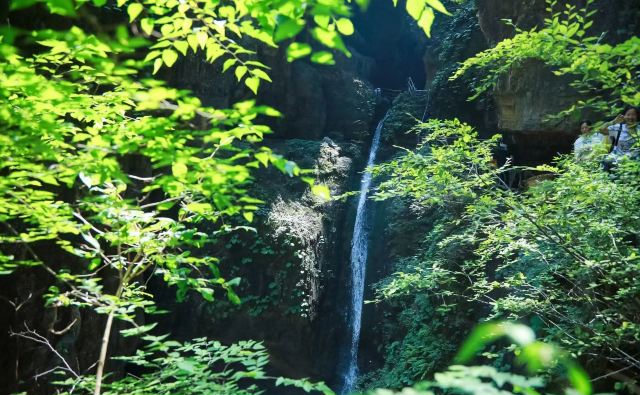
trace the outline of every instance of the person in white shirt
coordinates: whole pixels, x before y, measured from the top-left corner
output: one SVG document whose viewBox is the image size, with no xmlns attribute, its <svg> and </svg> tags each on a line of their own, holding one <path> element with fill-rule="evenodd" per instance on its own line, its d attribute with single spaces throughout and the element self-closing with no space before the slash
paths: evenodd
<svg viewBox="0 0 640 395">
<path fill-rule="evenodd" d="M 623 156 L 629 156 L 634 157 L 638 155 L 638 147 L 634 147 L 640 138 L 640 131 L 637 124 L 639 115 L 639 110 L 635 107 L 628 107 L 612 121 L 604 124 L 600 131 L 601 133 L 610 137 L 613 145 L 612 154 L 616 159 Z"/>
<path fill-rule="evenodd" d="M 592 132 L 592 121 L 585 120 L 580 123 L 580 129 L 581 135 L 574 143 L 574 153 L 576 161 L 586 160 L 597 154 L 607 154 L 607 138 L 601 134 Z"/>
</svg>

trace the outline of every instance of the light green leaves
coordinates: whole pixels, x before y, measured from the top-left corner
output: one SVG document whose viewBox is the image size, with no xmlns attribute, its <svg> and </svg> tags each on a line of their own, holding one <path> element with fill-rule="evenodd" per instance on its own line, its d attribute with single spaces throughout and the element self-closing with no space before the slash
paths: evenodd
<svg viewBox="0 0 640 395">
<path fill-rule="evenodd" d="M 290 44 L 287 50 L 287 59 L 289 62 L 309 55 L 312 51 L 311 47 L 307 44 L 294 42 L 294 43 Z"/>
<path fill-rule="evenodd" d="M 235 68 L 235 76 L 239 82 L 246 73 L 248 69 L 246 66 L 242 65 L 239 66 Z"/>
<path fill-rule="evenodd" d="M 164 49 L 162 53 L 162 59 L 167 67 L 171 67 L 176 61 L 178 59 L 178 55 L 174 50 L 170 49 Z"/>
<path fill-rule="evenodd" d="M 314 195 L 319 197 L 325 201 L 326 201 L 330 200 L 331 196 L 329 188 L 326 185 L 322 184 L 315 184 L 311 187 L 311 191 Z"/>
<path fill-rule="evenodd" d="M 415 20 L 429 38 L 431 35 L 431 28 L 435 17 L 434 10 L 447 15 L 451 15 L 450 14 L 439 0 L 407 0 L 406 5 L 406 9 L 409 15 Z"/>
<path fill-rule="evenodd" d="M 507 322 L 499 323 L 488 323 L 480 325 L 476 327 L 460 349 L 456 357 L 456 361 L 460 363 L 466 362 L 478 353 L 482 348 L 500 338 L 506 336 L 517 344 L 522 347 L 530 344 L 535 341 L 535 335 L 529 327 L 519 324 Z"/>
<path fill-rule="evenodd" d="M 318 51 L 320 52 L 315 52 L 311 57 L 311 61 L 315 63 L 327 65 L 334 65 L 335 61 L 333 56 L 330 52 L 324 51 Z"/>
<path fill-rule="evenodd" d="M 48 8 L 50 12 L 60 15 L 68 17 L 76 17 L 76 12 L 74 2 L 71 0 L 44 0 L 44 2 Z M 22 2 L 21 6 L 30 5 L 28 0 L 27 2 Z M 13 1 L 10 2 L 13 4 Z"/>
<path fill-rule="evenodd" d="M 260 79 L 256 77 L 250 77 L 245 80 L 245 85 L 255 94 L 257 94 L 260 83 Z"/>
<path fill-rule="evenodd" d="M 208 38 L 207 32 L 203 30 L 199 30 L 196 34 L 196 41 L 198 45 L 199 45 L 201 49 L 204 49 L 207 42 Z"/>
<path fill-rule="evenodd" d="M 425 7 L 425 0 L 407 0 L 406 5 L 406 9 L 408 13 L 414 20 L 418 20 L 420 17 Z"/>
<path fill-rule="evenodd" d="M 179 40 L 181 41 L 175 41 L 173 44 L 176 49 L 184 56 L 186 57 L 189 46 L 187 42 L 188 41 Z"/>
<path fill-rule="evenodd" d="M 536 372 L 543 368 L 552 368 L 558 363 L 564 366 L 567 371 L 567 376 L 573 387 L 579 393 L 583 395 L 590 395 L 592 390 L 589 378 L 582 368 L 572 360 L 570 356 L 560 349 L 552 345 L 535 341 L 535 336 L 532 330 L 524 325 L 510 322 L 483 323 L 476 328 L 462 346 L 455 360 L 465 362 L 469 360 L 488 344 L 502 337 L 508 337 L 522 349 L 518 356 L 519 360 L 527 365 L 531 372 Z"/>
<path fill-rule="evenodd" d="M 145 8 L 139 3 L 131 3 L 127 8 L 127 13 L 129 17 L 129 22 L 133 22 L 139 15 L 143 10 Z"/>
<path fill-rule="evenodd" d="M 334 48 L 344 53 L 345 55 L 350 56 L 350 54 L 340 36 L 337 31 L 333 30 L 328 30 L 318 27 L 317 27 L 312 30 L 312 35 L 317 41 L 330 48 Z"/>
<path fill-rule="evenodd" d="M 157 326 L 157 323 L 151 323 L 146 325 L 136 326 L 134 328 L 121 330 L 120 333 L 125 337 L 139 336 L 146 333 L 150 331 Z"/>
<path fill-rule="evenodd" d="M 354 28 L 353 24 L 349 19 L 345 18 L 341 18 L 336 21 L 336 25 L 339 32 L 344 35 L 352 35 L 354 32 Z"/>
<path fill-rule="evenodd" d="M 154 25 L 154 19 L 150 18 L 145 18 L 140 21 L 141 28 L 145 34 L 150 35 L 152 33 Z"/>
<path fill-rule="evenodd" d="M 435 16 L 433 10 L 430 8 L 426 8 L 418 21 L 418 26 L 421 27 L 424 32 L 427 36 L 427 37 L 431 37 L 431 29 Z"/>
<path fill-rule="evenodd" d="M 450 15 L 450 14 L 446 9 L 444 5 L 442 4 L 440 0 L 426 0 L 427 5 L 437 11 L 446 15 Z"/>
<path fill-rule="evenodd" d="M 176 162 L 172 164 L 172 173 L 175 177 L 180 178 L 182 178 L 187 174 L 188 170 L 187 166 L 182 162 Z"/>
<path fill-rule="evenodd" d="M 223 63 L 222 72 L 225 72 L 231 67 L 235 64 L 236 64 L 237 60 L 235 58 L 232 58 L 228 59 Z"/>
</svg>

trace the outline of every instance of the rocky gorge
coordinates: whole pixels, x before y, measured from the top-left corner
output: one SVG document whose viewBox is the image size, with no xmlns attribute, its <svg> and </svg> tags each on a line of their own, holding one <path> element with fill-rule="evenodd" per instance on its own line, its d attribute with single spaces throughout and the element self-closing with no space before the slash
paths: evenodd
<svg viewBox="0 0 640 395">
<path fill-rule="evenodd" d="M 554 76 L 542 63 L 527 62 L 511 70 L 490 93 L 470 102 L 472 75 L 449 81 L 459 62 L 514 34 L 514 28 L 504 23 L 507 18 L 523 30 L 542 24 L 547 14 L 545 0 L 480 0 L 446 3 L 453 15 L 436 19 L 430 40 L 405 12 L 390 1 L 372 1 L 368 10 L 354 15 L 355 33 L 346 43 L 353 56 L 336 55 L 336 65 L 329 67 L 303 61 L 287 62 L 285 50 L 258 46 L 254 48 L 263 62 L 271 68 L 273 83 L 263 85 L 256 102 L 277 108 L 284 116 L 267 122 L 274 132 L 265 138 L 264 145 L 308 171 L 308 175 L 327 187 L 336 199 L 325 202 L 296 177 L 288 177 L 273 169 L 259 170 L 252 188 L 253 196 L 265 201 L 254 217 L 257 232 L 241 231 L 220 237 L 210 248 L 220 259 L 220 267 L 226 278 L 242 278 L 237 290 L 243 302 L 239 307 L 221 299 L 210 303 L 194 294 L 177 303 L 172 293 L 151 282 L 150 287 L 155 288 L 159 306 L 172 312 L 160 318 L 160 328 L 183 340 L 208 335 L 227 344 L 248 338 L 263 341 L 271 356 L 272 374 L 326 381 L 333 389 L 341 387 L 349 328 L 350 252 L 358 198 L 349 192 L 357 190 L 377 123 L 386 114 L 377 161 L 389 161 L 404 148 L 414 149 L 418 138 L 409 131 L 420 121 L 430 118 L 458 118 L 476 127 L 484 137 L 502 133 L 506 149 L 516 163 L 530 165 L 548 163 L 558 153 L 570 153 L 579 119 L 552 121 L 546 118 L 582 98 L 566 78 Z M 358 366 L 365 382 L 384 386 L 386 373 L 404 369 L 388 358 L 403 352 L 405 333 L 415 330 L 423 331 L 422 337 L 431 343 L 420 356 L 429 360 L 421 366 L 422 374 L 435 372 L 448 365 L 461 340 L 447 333 L 449 324 L 435 321 L 425 328 L 398 325 L 403 312 L 393 305 L 372 302 L 363 307 Z M 46 314 L 29 302 L 22 305 L 0 304 L 0 314 L 9 318 L 0 324 L 3 348 L 0 358 L 0 392 L 12 391 L 15 383 L 33 375 L 43 360 L 52 363 L 45 351 L 6 335 L 18 321 L 37 329 L 57 328 L 75 318 L 82 323 L 56 340 L 55 348 L 82 366 L 98 351 L 86 333 L 97 331 L 98 322 L 75 309 Z M 430 246 L 421 238 L 442 221 L 437 212 L 425 213 L 403 201 L 396 199 L 370 203 L 370 245 L 364 300 L 376 299 L 372 287 L 394 272 L 398 264 Z M 164 70 L 162 76 L 172 86 L 190 90 L 207 105 L 224 107 L 251 96 L 230 74 L 219 75 L 220 64 L 209 64 L 195 55 L 178 61 L 173 69 Z M 638 1 L 615 0 L 598 21 L 596 28 L 612 32 L 603 39 L 615 42 L 631 31 L 640 34 Z M 5 301 L 28 300 L 42 293 L 48 282 L 38 275 L 30 274 L 0 280 L 0 294 Z M 125 339 L 114 344 L 114 355 L 131 350 L 136 346 Z M 460 311 L 458 324 L 474 325 L 474 312 Z M 420 90 L 413 93 L 406 90 L 409 77 Z M 405 385 L 418 373 L 407 370 Z M 47 385 L 34 389 L 48 394 Z M 625 33 L 615 30 L 625 25 Z M 274 394 L 288 393 L 272 389 Z"/>
</svg>

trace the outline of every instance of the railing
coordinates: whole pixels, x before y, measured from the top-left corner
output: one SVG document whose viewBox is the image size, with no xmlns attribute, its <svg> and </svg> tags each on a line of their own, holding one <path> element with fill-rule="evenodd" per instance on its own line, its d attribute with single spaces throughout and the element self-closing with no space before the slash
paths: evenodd
<svg viewBox="0 0 640 395">
<path fill-rule="evenodd" d="M 407 81 L 408 91 L 411 95 L 424 95 L 428 93 L 428 91 L 426 90 L 421 90 L 417 89 L 411 77 L 408 77 Z"/>
<path fill-rule="evenodd" d="M 407 82 L 407 92 L 412 96 L 418 96 L 422 97 L 426 96 L 426 100 L 425 107 L 421 121 L 424 122 L 427 115 L 430 102 L 430 91 L 426 90 L 417 89 L 415 84 L 411 77 L 408 77 Z M 380 96 L 388 98 L 392 100 L 398 95 L 405 91 L 383 88 L 376 88 L 375 90 L 376 96 Z"/>
</svg>

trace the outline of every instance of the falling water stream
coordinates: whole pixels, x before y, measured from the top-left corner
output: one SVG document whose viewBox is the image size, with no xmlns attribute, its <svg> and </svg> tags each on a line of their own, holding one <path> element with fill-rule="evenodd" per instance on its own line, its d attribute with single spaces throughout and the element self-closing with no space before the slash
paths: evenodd
<svg viewBox="0 0 640 395">
<path fill-rule="evenodd" d="M 369 240 L 369 231 L 367 209 L 367 195 L 372 179 L 371 173 L 365 170 L 361 180 L 360 194 L 357 208 L 352 241 L 351 257 L 350 255 L 352 284 L 350 296 L 350 305 L 349 314 L 351 334 L 347 364 L 343 376 L 342 394 L 347 394 L 352 391 L 358 374 L 358 368 L 357 364 L 362 315 L 365 275 L 367 261 Z M 387 116 L 387 114 L 378 124 L 374 134 L 367 164 L 367 168 L 374 164 L 380 141 L 381 131 Z"/>
</svg>

